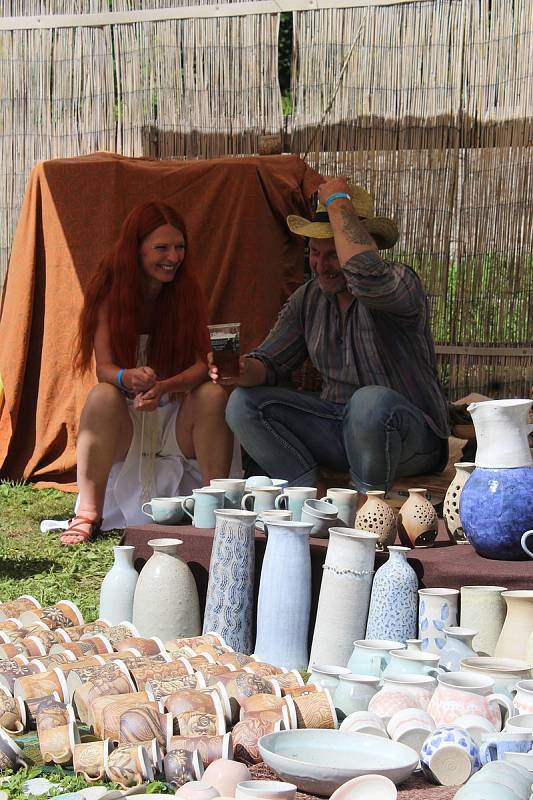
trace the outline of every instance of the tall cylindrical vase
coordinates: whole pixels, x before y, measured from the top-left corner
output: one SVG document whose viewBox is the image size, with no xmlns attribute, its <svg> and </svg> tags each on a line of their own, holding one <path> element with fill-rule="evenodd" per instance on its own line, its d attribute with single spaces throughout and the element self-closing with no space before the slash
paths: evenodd
<svg viewBox="0 0 533 800">
<path fill-rule="evenodd" d="M 249 654 L 253 646 L 252 634 L 255 552 L 255 527 L 256 513 L 248 511 L 229 509 L 220 509 L 215 511 L 216 521 L 210 564 L 203 632 L 213 631 L 219 633 L 227 644 L 237 651 Z"/>
<path fill-rule="evenodd" d="M 356 529 L 346 528 L 331 528 L 329 541 L 324 566 L 309 666 L 324 664 L 346 666 L 353 649 L 353 641 L 363 638 L 366 626 L 373 572 L 377 534 Z"/>
<path fill-rule="evenodd" d="M 305 668 L 308 663 L 308 634 L 311 597 L 311 563 L 309 541 L 312 524 L 287 521 L 268 521 L 265 526 L 268 536 L 261 574 L 259 590 L 257 616 L 257 634 L 254 654 L 258 660 L 289 668 Z"/>
<path fill-rule="evenodd" d="M 507 612 L 504 624 L 496 645 L 494 655 L 499 658 L 526 659 L 528 640 L 530 635 L 533 631 L 533 590 L 513 590 L 504 592 L 502 596 L 507 604 Z"/>
<path fill-rule="evenodd" d="M 183 543 L 180 539 L 164 538 L 148 541 L 154 552 L 141 571 L 135 591 L 133 609 L 133 623 L 143 637 L 159 636 L 163 641 L 171 639 L 195 636 L 199 634 L 201 629 L 199 601 L 196 584 L 190 568 L 178 555 L 178 548 Z"/>
<path fill-rule="evenodd" d="M 381 640 L 385 639 L 404 642 L 410 638 L 415 638 L 417 633 L 418 589 L 418 580 L 415 572 L 408 562 L 406 556 L 410 548 L 399 546 L 389 546 L 389 560 L 377 570 L 373 581 L 366 633 L 366 639 Z"/>
<path fill-rule="evenodd" d="M 445 628 L 457 625 L 458 600 L 459 590 L 443 588 L 427 588 L 419 590 L 419 637 L 422 641 L 422 651 L 428 651 L 439 655 L 444 647 L 446 642 L 444 630 Z"/>
<path fill-rule="evenodd" d="M 460 626 L 477 630 L 472 645 L 474 650 L 481 656 L 494 656 L 495 648 L 505 620 L 507 606 L 501 592 L 506 592 L 506 587 L 500 586 L 492 586 L 472 585 L 461 587 L 461 601 Z"/>
<path fill-rule="evenodd" d="M 100 593 L 99 616 L 114 625 L 124 621 L 132 622 L 133 617 L 133 603 L 136 586 L 139 576 L 133 565 L 133 557 L 135 549 L 133 546 L 113 546 L 114 556 L 114 564 L 102 581 Z"/>
</svg>

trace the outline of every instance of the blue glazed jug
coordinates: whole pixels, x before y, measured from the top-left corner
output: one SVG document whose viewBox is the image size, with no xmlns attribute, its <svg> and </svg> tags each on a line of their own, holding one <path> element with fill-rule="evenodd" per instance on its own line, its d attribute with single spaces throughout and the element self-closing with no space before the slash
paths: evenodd
<svg viewBox="0 0 533 800">
<path fill-rule="evenodd" d="M 475 425 L 477 442 L 476 467 L 464 487 L 460 499 L 460 517 L 463 528 L 468 539 L 480 555 L 488 558 L 506 560 L 519 560 L 531 555 L 527 547 L 527 541 L 533 527 L 533 464 L 527 435 L 533 427 L 527 423 L 531 400 L 510 399 L 473 403 L 468 407 Z"/>
</svg>

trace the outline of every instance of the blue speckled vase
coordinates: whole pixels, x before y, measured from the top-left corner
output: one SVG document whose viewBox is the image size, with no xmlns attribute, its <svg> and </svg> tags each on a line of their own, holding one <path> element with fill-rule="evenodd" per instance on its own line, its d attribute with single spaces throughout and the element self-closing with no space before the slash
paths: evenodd
<svg viewBox="0 0 533 800">
<path fill-rule="evenodd" d="M 480 555 L 487 558 L 506 560 L 519 560 L 527 557 L 521 545 L 521 538 L 526 531 L 533 528 L 533 466 L 512 468 L 476 468 L 464 486 L 460 499 L 460 517 L 463 528 L 468 539 Z"/>
<path fill-rule="evenodd" d="M 391 640 L 404 642 L 409 638 L 416 638 L 417 632 L 418 581 L 416 574 L 407 561 L 406 556 L 410 548 L 399 546 L 389 546 L 389 560 L 376 571 L 373 583 L 365 638 L 373 640 Z"/>
</svg>

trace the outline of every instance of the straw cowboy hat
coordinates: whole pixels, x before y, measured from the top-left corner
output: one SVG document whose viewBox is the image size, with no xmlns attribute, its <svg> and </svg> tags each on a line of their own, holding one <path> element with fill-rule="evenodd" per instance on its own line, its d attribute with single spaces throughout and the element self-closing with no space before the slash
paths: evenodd
<svg viewBox="0 0 533 800">
<path fill-rule="evenodd" d="M 399 237 L 399 232 L 395 223 L 390 218 L 374 216 L 374 202 L 372 196 L 362 187 L 353 184 L 350 188 L 351 201 L 362 224 L 375 240 L 378 249 L 383 250 L 393 247 Z M 301 236 L 324 239 L 334 237 L 327 210 L 323 205 L 319 203 L 313 221 L 296 215 L 288 215 L 287 222 L 289 229 L 294 233 Z"/>
</svg>

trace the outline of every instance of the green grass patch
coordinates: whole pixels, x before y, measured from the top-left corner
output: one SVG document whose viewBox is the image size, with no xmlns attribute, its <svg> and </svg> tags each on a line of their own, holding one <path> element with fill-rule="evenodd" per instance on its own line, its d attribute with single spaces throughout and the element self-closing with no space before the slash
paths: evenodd
<svg viewBox="0 0 533 800">
<path fill-rule="evenodd" d="M 101 581 L 113 563 L 113 545 L 118 543 L 120 532 L 102 535 L 91 543 L 69 547 L 60 545 L 60 532 L 40 533 L 39 524 L 42 519 L 65 519 L 72 515 L 75 495 L 54 490 L 37 490 L 29 485 L 0 482 L 0 603 L 13 599 L 21 594 L 31 594 L 45 606 L 62 599 L 69 599 L 79 607 L 86 621 L 91 621 L 98 616 L 99 593 Z"/>
</svg>

